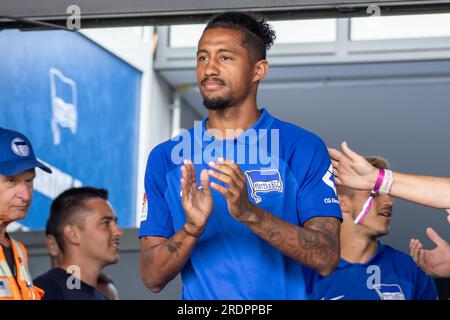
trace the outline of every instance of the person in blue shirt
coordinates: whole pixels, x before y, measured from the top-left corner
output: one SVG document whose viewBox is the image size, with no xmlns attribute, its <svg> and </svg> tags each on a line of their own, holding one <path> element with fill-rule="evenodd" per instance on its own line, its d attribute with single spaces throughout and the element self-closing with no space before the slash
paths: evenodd
<svg viewBox="0 0 450 320">
<path fill-rule="evenodd" d="M 339 260 L 339 234 L 341 214 L 336 195 L 331 163 L 326 147 L 319 137 L 303 129 L 272 117 L 267 110 L 258 108 L 256 101 L 258 85 L 267 72 L 266 50 L 272 45 L 275 35 L 266 22 L 242 13 L 224 13 L 211 20 L 207 25 L 198 44 L 197 59 L 197 80 L 204 106 L 208 109 L 208 117 L 188 131 L 155 147 L 149 155 L 145 177 L 146 203 L 148 210 L 143 213 L 139 234 L 141 243 L 141 276 L 144 283 L 151 291 L 158 292 L 181 271 L 183 284 L 182 299 L 306 299 L 306 294 L 302 264 L 324 275 L 331 273 Z"/>
<path fill-rule="evenodd" d="M 341 228 L 341 258 L 335 271 L 330 275 L 324 277 L 314 272 L 310 273 L 308 284 L 311 300 L 336 300 L 340 299 L 353 300 L 437 300 L 437 291 L 433 279 L 425 274 L 414 262 L 410 256 L 387 245 L 383 245 L 378 238 L 389 233 L 392 214 L 393 200 L 390 195 L 378 193 L 374 198 L 373 204 L 365 217 L 358 223 L 357 219 L 365 202 L 369 198 L 370 191 L 358 190 L 338 185 L 337 190 L 343 216 L 343 222 Z M 376 157 L 366 157 L 367 161 L 376 168 L 387 169 L 387 162 L 383 159 Z"/>
<path fill-rule="evenodd" d="M 398 172 L 392 172 L 387 193 L 393 196 L 422 205 L 435 208 L 450 209 L 450 178 L 446 178 L 402 173 Z M 360 155 L 349 147 L 346 142 L 341 143 L 342 152 L 331 147 L 329 151 L 335 170 L 336 183 L 362 190 L 369 190 L 374 184 L 377 177 L 377 170 L 372 166 Z M 450 277 L 450 243 L 446 242 L 434 229 L 430 227 L 426 229 L 427 236 L 437 245 L 434 249 L 426 250 L 421 242 L 417 239 L 411 239 L 410 244 L 410 253 L 417 265 L 421 267 L 423 271 L 429 275 L 446 278 Z M 450 224 L 450 213 L 447 217 Z"/>
</svg>

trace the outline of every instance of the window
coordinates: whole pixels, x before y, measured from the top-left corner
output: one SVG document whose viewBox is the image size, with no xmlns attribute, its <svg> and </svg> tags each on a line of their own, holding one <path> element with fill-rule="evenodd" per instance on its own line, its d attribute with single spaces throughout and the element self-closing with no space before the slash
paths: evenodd
<svg viewBox="0 0 450 320">
<path fill-rule="evenodd" d="M 275 44 L 315 43 L 322 42 L 332 42 L 336 40 L 336 19 L 316 19 L 312 20 L 268 21 L 275 31 L 277 36 Z M 176 48 L 196 47 L 205 26 L 205 24 L 192 24 L 190 25 L 175 25 L 170 27 L 169 47 Z"/>
<path fill-rule="evenodd" d="M 379 40 L 402 39 L 432 38 L 439 37 L 450 37 L 450 14 L 428 14 L 424 15 L 398 16 L 351 18 L 351 40 L 357 41 L 366 40 Z"/>
<path fill-rule="evenodd" d="M 174 48 L 197 47 L 198 42 L 206 25 L 204 24 L 192 24 L 190 25 L 178 25 L 170 26 L 169 47 Z"/>
<path fill-rule="evenodd" d="M 278 44 L 303 43 L 332 42 L 336 40 L 336 19 L 315 19 L 313 20 L 303 20 L 277 21 L 269 22 L 273 27 L 276 32 L 277 37 L 275 43 Z"/>
</svg>

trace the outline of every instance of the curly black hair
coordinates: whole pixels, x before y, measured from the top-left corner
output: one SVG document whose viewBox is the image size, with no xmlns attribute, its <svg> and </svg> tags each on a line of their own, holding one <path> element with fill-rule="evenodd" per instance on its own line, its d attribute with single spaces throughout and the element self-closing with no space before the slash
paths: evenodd
<svg viewBox="0 0 450 320">
<path fill-rule="evenodd" d="M 214 28 L 224 28 L 240 30 L 246 34 L 243 40 L 243 44 L 255 54 L 257 59 L 266 59 L 266 53 L 272 46 L 276 37 L 275 32 L 270 26 L 264 18 L 260 19 L 256 18 L 249 14 L 237 12 L 226 12 L 218 15 L 212 18 L 206 26 L 205 31 Z"/>
</svg>

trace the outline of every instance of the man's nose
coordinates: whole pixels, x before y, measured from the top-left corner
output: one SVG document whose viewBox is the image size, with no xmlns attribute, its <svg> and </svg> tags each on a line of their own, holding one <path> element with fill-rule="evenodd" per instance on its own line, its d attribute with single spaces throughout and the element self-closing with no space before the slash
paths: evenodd
<svg viewBox="0 0 450 320">
<path fill-rule="evenodd" d="M 121 237 L 123 234 L 123 230 L 116 224 L 114 224 L 113 235 L 116 236 Z"/>
<path fill-rule="evenodd" d="M 205 70 L 205 75 L 210 76 L 218 75 L 220 74 L 220 70 L 218 67 L 217 62 L 213 59 L 211 59 L 207 62 Z"/>
<path fill-rule="evenodd" d="M 30 186 L 26 183 L 20 183 L 18 186 L 17 195 L 18 197 L 24 201 L 30 202 L 29 201 L 31 200 L 32 196 L 32 186 Z"/>
</svg>

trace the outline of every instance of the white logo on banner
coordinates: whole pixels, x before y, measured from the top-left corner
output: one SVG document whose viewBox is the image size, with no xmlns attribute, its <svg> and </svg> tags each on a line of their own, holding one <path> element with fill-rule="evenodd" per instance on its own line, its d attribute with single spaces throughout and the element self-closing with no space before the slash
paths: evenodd
<svg viewBox="0 0 450 320">
<path fill-rule="evenodd" d="M 54 145 L 59 145 L 61 142 L 61 135 L 59 126 L 63 128 L 69 128 L 74 136 L 77 132 L 77 90 L 76 83 L 71 79 L 64 76 L 61 71 L 55 68 L 50 68 L 49 72 L 51 92 L 52 115 L 51 124 Z M 62 98 L 63 92 L 71 92 L 70 101 L 66 101 Z"/>
<path fill-rule="evenodd" d="M 64 172 L 40 159 L 37 159 L 52 170 L 52 174 L 45 173 L 41 170 L 36 170 L 36 178 L 34 181 L 34 189 L 39 192 L 43 195 L 51 199 L 53 199 L 65 190 L 74 187 L 80 187 L 84 184 L 82 182 L 69 174 Z"/>
</svg>

